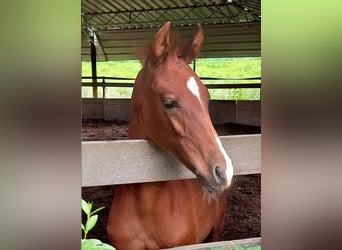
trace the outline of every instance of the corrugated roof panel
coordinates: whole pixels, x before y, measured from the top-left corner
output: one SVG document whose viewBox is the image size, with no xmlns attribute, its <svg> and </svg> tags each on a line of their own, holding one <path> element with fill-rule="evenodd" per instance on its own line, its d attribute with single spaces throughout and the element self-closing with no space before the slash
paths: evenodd
<svg viewBox="0 0 342 250">
<path fill-rule="evenodd" d="M 112 1 L 112 5 L 113 5 L 115 9 L 112 10 L 114 11 L 125 11 L 129 10 L 129 8 L 126 3 L 126 1 Z"/>
<path fill-rule="evenodd" d="M 99 12 L 110 12 L 111 10 L 110 8 L 109 10 L 105 4 L 106 3 L 102 1 L 98 1 L 97 3 L 96 1 L 96 5 L 97 7 Z"/>
<path fill-rule="evenodd" d="M 82 0 L 82 29 L 87 33 L 88 28 L 94 29 L 103 48 L 97 48 L 97 56 L 98 60 L 105 60 L 103 53 L 108 54 L 108 60 L 131 58 L 135 58 L 134 53 L 132 48 L 142 47 L 149 42 L 157 31 L 159 27 L 167 21 L 172 21 L 173 26 L 181 33 L 183 40 L 187 40 L 191 39 L 196 30 L 194 26 L 198 23 L 207 24 L 214 24 L 225 23 L 218 25 L 205 25 L 205 40 L 202 52 L 203 57 L 235 56 L 260 55 L 260 40 L 261 0 L 233 0 L 232 2 L 217 0 L 176 0 L 172 1 L 162 0 L 133 0 L 129 1 L 125 0 L 119 1 L 104 0 L 100 1 L 96 0 Z M 82 60 L 90 60 L 88 48 L 89 44 L 88 37 L 82 32 L 82 38 L 81 42 L 82 50 Z"/>
<path fill-rule="evenodd" d="M 102 0 L 102 4 L 109 10 L 107 11 L 111 11 L 116 8 L 114 6 L 113 3 L 115 1 L 108 0 Z"/>
<path fill-rule="evenodd" d="M 261 39 L 260 34 L 245 28 L 237 24 L 222 24 L 218 25 L 204 25 L 205 38 L 200 57 L 218 57 L 253 56 L 260 56 L 261 52 Z M 103 47 L 103 49 L 109 60 L 132 59 L 136 59 L 135 54 L 137 50 L 142 48 L 148 44 L 154 36 L 158 29 L 136 29 L 134 30 L 122 30 L 100 31 L 96 33 Z M 173 29 L 180 33 L 181 41 L 190 41 L 197 30 L 197 26 L 187 27 L 178 27 Z M 85 35 L 82 32 L 82 60 L 90 60 L 89 53 L 89 43 Z M 97 52 L 97 60 L 106 60 L 101 51 L 98 47 Z M 258 24 L 254 24 L 255 27 L 260 29 L 260 23 Z"/>
<path fill-rule="evenodd" d="M 88 19 L 87 25 L 98 30 L 111 28 L 118 29 L 141 28 L 147 25 L 156 27 L 162 25 L 165 21 L 170 20 L 177 25 L 185 25 L 194 24 L 200 21 L 204 23 L 227 22 L 231 20 L 235 22 L 240 21 L 260 21 L 260 0 L 248 1 L 239 1 L 235 0 L 231 2 L 223 2 L 219 0 L 215 1 L 186 1 L 182 0 L 172 1 L 161 0 L 155 1 L 144 1 L 140 0 L 122 1 L 110 1 L 82 0 L 82 6 L 83 18 Z M 126 17 L 123 21 L 122 16 L 114 14 L 125 11 Z M 108 25 L 108 20 L 111 20 L 112 25 Z M 149 14 L 141 14 L 143 13 L 151 13 Z M 82 28 L 87 28 L 86 25 Z M 94 18 L 95 16 L 100 18 Z"/>
<path fill-rule="evenodd" d="M 98 2 L 98 4 L 101 4 L 102 8 L 101 6 L 101 10 L 103 10 L 105 12 L 109 12 L 113 10 L 113 5 L 110 4 L 110 1 L 100 1 L 102 2 Z"/>
<path fill-rule="evenodd" d="M 147 8 L 158 8 L 159 6 L 155 1 L 151 0 L 144 0 L 143 2 Z M 148 5 L 147 3 L 148 1 Z"/>
</svg>

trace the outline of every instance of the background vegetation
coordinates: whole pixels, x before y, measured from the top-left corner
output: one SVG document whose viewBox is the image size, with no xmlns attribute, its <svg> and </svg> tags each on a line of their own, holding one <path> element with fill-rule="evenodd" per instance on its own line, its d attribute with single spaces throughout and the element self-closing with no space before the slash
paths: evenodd
<svg viewBox="0 0 342 250">
<path fill-rule="evenodd" d="M 196 62 L 196 73 L 201 77 L 234 78 L 244 78 L 261 77 L 261 57 L 257 58 L 236 58 L 214 59 L 198 59 Z M 127 60 L 123 61 L 97 62 L 97 75 L 100 77 L 104 76 L 109 77 L 130 77 L 135 78 L 141 67 L 140 61 L 135 60 Z M 260 89 L 212 89 L 209 90 L 212 99 L 233 100 L 260 100 Z M 132 89 L 130 88 L 114 88 L 110 87 L 106 89 L 106 98 L 130 98 Z M 91 76 L 91 66 L 90 62 L 82 62 L 82 76 Z M 203 82 L 207 84 L 214 83 L 220 83 L 224 84 L 231 83 L 241 83 L 242 81 L 233 80 L 215 81 L 207 80 Z M 82 87 L 82 97 L 92 97 L 92 91 L 91 87 Z M 260 82 L 257 80 L 245 80 L 244 83 L 255 83 Z M 102 88 L 99 88 L 98 92 L 102 95 Z"/>
</svg>

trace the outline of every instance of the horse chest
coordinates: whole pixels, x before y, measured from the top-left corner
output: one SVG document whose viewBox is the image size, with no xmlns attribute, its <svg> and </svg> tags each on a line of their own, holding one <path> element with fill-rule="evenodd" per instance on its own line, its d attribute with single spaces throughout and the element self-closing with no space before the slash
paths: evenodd
<svg viewBox="0 0 342 250">
<path fill-rule="evenodd" d="M 177 181 L 161 183 L 137 184 L 131 186 L 127 186 L 125 192 L 119 195 L 126 198 L 116 203 L 121 205 L 115 209 L 115 229 L 121 234 L 125 231 L 125 241 L 131 241 L 136 239 L 138 235 L 141 242 L 146 242 L 146 244 L 156 244 L 163 248 L 194 243 L 198 243 L 204 240 L 213 226 L 215 216 L 217 210 L 217 206 L 215 202 L 208 203 L 202 195 L 203 191 L 195 179 L 186 181 Z"/>
</svg>

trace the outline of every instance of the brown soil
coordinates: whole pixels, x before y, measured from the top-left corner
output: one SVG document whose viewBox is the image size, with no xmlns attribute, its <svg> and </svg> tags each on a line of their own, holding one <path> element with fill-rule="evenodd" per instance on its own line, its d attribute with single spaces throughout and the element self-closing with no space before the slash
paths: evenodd
<svg viewBox="0 0 342 250">
<path fill-rule="evenodd" d="M 260 237 L 261 229 L 261 177 L 259 173 L 255 175 L 251 175 L 235 176 L 233 180 L 233 184 L 228 195 L 228 202 L 229 206 L 225 222 L 225 227 L 223 240 L 228 240 L 241 239 L 255 237 Z M 104 242 L 108 242 L 105 231 L 107 219 L 112 199 L 114 194 L 115 186 L 102 186 L 98 187 L 92 187 L 82 188 L 82 198 L 88 201 L 93 201 L 95 209 L 104 205 L 105 209 L 99 212 L 99 221 L 93 230 L 88 234 L 88 238 L 97 238 Z M 117 121 L 104 121 L 86 120 L 82 122 L 82 141 L 97 140 L 114 140 L 127 139 L 128 129 L 128 123 Z M 260 127 L 249 126 L 234 124 L 225 124 L 215 127 L 219 135 L 248 134 L 260 133 Z"/>
</svg>

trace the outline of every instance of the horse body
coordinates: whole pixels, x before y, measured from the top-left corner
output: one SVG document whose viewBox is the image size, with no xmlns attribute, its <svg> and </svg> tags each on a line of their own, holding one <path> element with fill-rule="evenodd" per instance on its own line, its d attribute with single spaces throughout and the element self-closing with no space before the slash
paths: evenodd
<svg viewBox="0 0 342 250">
<path fill-rule="evenodd" d="M 198 77 L 187 64 L 197 57 L 203 41 L 203 31 L 200 27 L 192 42 L 182 47 L 178 46 L 170 35 L 170 23 L 166 23 L 158 32 L 149 49 L 145 59 L 144 66 L 137 77 L 132 96 L 132 112 L 129 133 L 130 139 L 145 139 L 171 153 L 198 177 L 198 179 L 123 185 L 117 187 L 110 212 L 107 230 L 109 240 L 118 250 L 133 249 L 131 250 L 156 249 L 199 243 L 205 240 L 214 241 L 221 240 L 227 204 L 226 190 L 230 185 L 233 173 L 232 164 L 221 143 L 212 125 L 208 111 L 209 93 Z"/>
<path fill-rule="evenodd" d="M 177 181 L 173 181 L 153 183 L 136 184 L 120 186 L 116 192 L 111 213 L 114 216 L 111 229 L 114 237 L 110 239 L 112 244 L 118 249 L 158 249 L 203 242 L 216 225 L 213 232 L 211 240 L 214 241 L 220 240 L 224 222 L 224 216 L 226 212 L 226 195 L 221 195 L 220 198 L 209 202 L 203 198 L 203 190 L 197 180 L 181 180 Z"/>
</svg>

